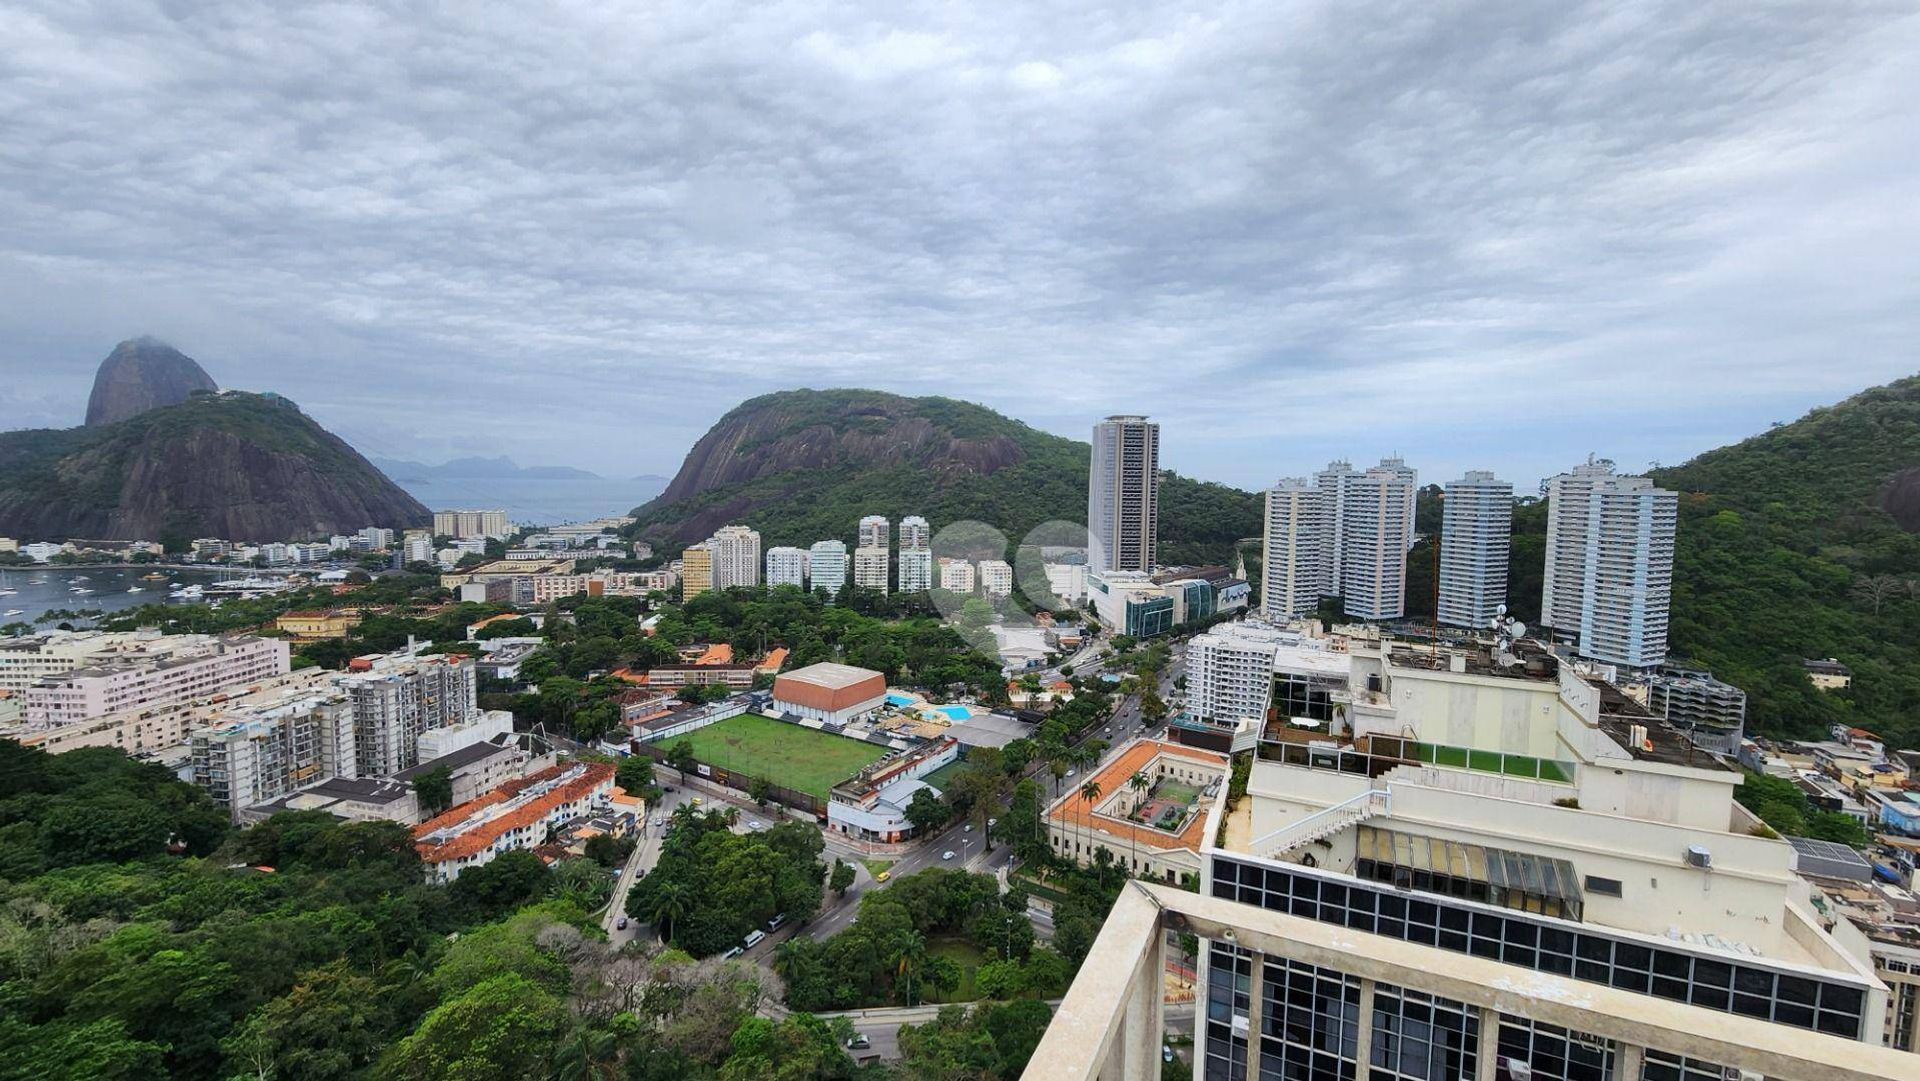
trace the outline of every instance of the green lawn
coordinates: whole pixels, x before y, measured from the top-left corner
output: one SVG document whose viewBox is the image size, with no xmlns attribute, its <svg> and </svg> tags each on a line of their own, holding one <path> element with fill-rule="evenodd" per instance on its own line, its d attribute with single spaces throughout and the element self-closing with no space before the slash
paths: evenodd
<svg viewBox="0 0 1920 1081">
<path fill-rule="evenodd" d="M 701 762 L 802 791 L 825 801 L 832 787 L 887 754 L 885 748 L 752 714 L 745 714 L 724 720 L 669 742 L 669 748 L 685 739 Z"/>
<path fill-rule="evenodd" d="M 953 991 L 926 995 L 925 1001 L 944 1003 L 974 1002 L 978 997 L 975 979 L 978 967 L 985 959 L 984 954 L 971 942 L 961 937 L 932 937 L 927 944 L 931 955 L 951 959 L 961 970 L 961 981 Z"/>
<path fill-rule="evenodd" d="M 920 779 L 924 782 L 944 792 L 947 784 L 952 777 L 963 768 L 964 763 L 957 759 L 935 770 Z"/>
</svg>

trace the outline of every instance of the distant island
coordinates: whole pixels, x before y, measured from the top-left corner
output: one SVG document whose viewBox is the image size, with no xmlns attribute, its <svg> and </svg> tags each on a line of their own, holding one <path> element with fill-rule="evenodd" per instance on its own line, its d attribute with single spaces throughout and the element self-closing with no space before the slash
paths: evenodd
<svg viewBox="0 0 1920 1081">
<path fill-rule="evenodd" d="M 577 480 L 601 480 L 606 478 L 589 471 L 567 466 L 520 466 L 507 456 L 493 457 L 466 457 L 454 459 L 438 465 L 431 465 L 411 460 L 373 459 L 376 465 L 391 478 L 397 481 L 450 479 Z M 665 478 L 656 478 L 664 485 Z"/>
</svg>

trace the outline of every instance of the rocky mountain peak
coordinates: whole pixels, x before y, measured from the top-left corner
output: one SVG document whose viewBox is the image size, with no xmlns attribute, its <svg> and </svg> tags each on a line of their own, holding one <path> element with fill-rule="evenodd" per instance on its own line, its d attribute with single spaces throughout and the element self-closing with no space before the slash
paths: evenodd
<svg viewBox="0 0 1920 1081">
<path fill-rule="evenodd" d="M 219 387 L 197 362 L 165 343 L 146 335 L 121 342 L 100 364 L 90 396 L 85 421 L 86 426 L 100 426 L 125 420 L 148 410 L 183 403 L 196 390 L 216 391 Z"/>
</svg>

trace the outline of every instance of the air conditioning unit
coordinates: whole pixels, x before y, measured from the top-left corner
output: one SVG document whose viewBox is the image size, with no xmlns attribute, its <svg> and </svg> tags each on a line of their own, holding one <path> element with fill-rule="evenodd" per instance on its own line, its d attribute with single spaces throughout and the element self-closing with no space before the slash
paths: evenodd
<svg viewBox="0 0 1920 1081">
<path fill-rule="evenodd" d="M 1685 856 L 1686 862 L 1689 866 L 1704 869 L 1710 869 L 1712 865 L 1711 853 L 1706 847 L 1698 845 L 1692 845 L 1687 848 Z"/>
</svg>

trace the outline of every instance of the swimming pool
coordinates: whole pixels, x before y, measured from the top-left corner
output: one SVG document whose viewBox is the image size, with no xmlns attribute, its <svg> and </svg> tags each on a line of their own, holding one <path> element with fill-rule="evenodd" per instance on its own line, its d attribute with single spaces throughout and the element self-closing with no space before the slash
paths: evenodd
<svg viewBox="0 0 1920 1081">
<path fill-rule="evenodd" d="M 898 692 L 888 692 L 885 697 L 887 703 L 897 707 L 903 707 L 915 704 L 917 700 L 912 696 Z"/>
<path fill-rule="evenodd" d="M 968 707 L 956 705 L 938 707 L 938 711 L 944 713 L 952 722 L 961 722 L 971 719 L 971 711 Z"/>
</svg>

